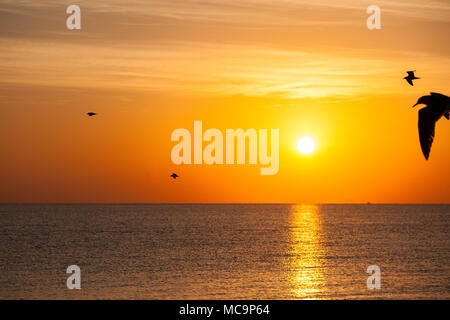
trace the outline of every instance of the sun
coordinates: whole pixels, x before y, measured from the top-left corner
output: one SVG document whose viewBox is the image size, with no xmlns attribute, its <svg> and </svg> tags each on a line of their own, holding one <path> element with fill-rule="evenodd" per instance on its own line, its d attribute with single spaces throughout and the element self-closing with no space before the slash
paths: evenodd
<svg viewBox="0 0 450 320">
<path fill-rule="evenodd" d="M 307 155 L 307 154 L 311 154 L 316 148 L 316 144 L 314 140 L 310 137 L 306 136 L 301 138 L 297 141 L 297 150 L 301 153 Z"/>
</svg>

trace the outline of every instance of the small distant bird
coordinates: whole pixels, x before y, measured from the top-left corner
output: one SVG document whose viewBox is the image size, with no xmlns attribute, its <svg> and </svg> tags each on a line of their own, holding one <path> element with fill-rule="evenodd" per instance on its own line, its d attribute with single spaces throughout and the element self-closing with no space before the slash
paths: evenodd
<svg viewBox="0 0 450 320">
<path fill-rule="evenodd" d="M 90 117 L 94 116 L 95 115 L 97 114 L 93 112 L 89 112 L 86 114 Z"/>
<path fill-rule="evenodd" d="M 430 92 L 430 95 L 420 97 L 417 102 L 413 107 L 417 106 L 419 104 L 424 104 L 427 106 L 419 111 L 419 119 L 418 123 L 420 143 L 422 151 L 426 159 L 428 160 L 435 133 L 435 126 L 437 121 L 443 116 L 449 120 L 450 120 L 450 97 L 442 94 Z"/>
<path fill-rule="evenodd" d="M 417 79 L 421 79 L 417 77 L 415 77 L 414 73 L 416 70 L 412 71 L 407 71 L 408 76 L 404 77 L 404 78 L 411 86 L 415 85 L 413 83 L 413 80 Z"/>
<path fill-rule="evenodd" d="M 172 177 L 174 179 L 178 178 L 179 176 L 175 173 L 173 173 L 169 176 Z"/>
</svg>

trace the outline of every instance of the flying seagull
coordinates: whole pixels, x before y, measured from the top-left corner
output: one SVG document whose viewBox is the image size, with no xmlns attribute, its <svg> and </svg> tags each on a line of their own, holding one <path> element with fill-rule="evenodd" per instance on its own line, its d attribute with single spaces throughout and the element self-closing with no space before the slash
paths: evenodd
<svg viewBox="0 0 450 320">
<path fill-rule="evenodd" d="M 93 112 L 89 112 L 86 114 L 90 117 L 94 116 L 95 115 L 97 114 Z"/>
<path fill-rule="evenodd" d="M 179 176 L 175 173 L 173 173 L 169 176 L 172 177 L 174 179 L 178 178 Z"/>
<path fill-rule="evenodd" d="M 408 76 L 407 76 L 403 78 L 412 86 L 414 85 L 412 80 L 419 79 L 421 79 L 417 77 L 416 78 L 414 74 L 415 70 L 413 71 L 407 71 Z"/>
<path fill-rule="evenodd" d="M 419 111 L 419 119 L 418 123 L 419 133 L 420 142 L 422 151 L 426 159 L 428 160 L 432 144 L 434 139 L 435 133 L 435 126 L 437 121 L 443 116 L 449 120 L 450 120 L 450 97 L 442 94 L 436 93 L 431 92 L 430 95 L 420 97 L 417 102 L 413 107 L 419 104 L 424 104 L 427 106 Z"/>
</svg>

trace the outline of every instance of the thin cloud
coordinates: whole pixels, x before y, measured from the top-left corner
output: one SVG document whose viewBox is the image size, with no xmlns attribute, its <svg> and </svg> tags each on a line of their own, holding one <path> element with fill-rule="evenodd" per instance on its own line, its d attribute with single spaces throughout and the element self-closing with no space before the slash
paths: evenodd
<svg viewBox="0 0 450 320">
<path fill-rule="evenodd" d="M 318 0 L 314 1 L 304 0 L 200 0 L 132 0 L 100 0 L 94 1 L 81 0 L 77 3 L 84 9 L 105 13 L 117 13 L 150 16 L 157 16 L 182 20 L 196 20 L 251 24 L 260 23 L 262 18 L 266 24 L 294 24 L 313 23 L 315 15 L 310 14 L 310 10 L 322 11 L 326 9 L 329 18 L 340 14 L 344 11 L 359 11 L 363 10 L 373 3 L 366 0 L 342 0 L 338 2 L 334 0 Z M 424 0 L 380 0 L 376 3 L 382 8 L 383 12 L 398 15 L 437 20 L 448 21 L 450 16 L 450 5 L 449 1 Z M 64 4 L 57 0 L 43 0 L 39 1 L 25 0 L 1 0 L 0 4 L 12 7 L 29 7 L 36 8 L 63 7 L 70 4 Z M 339 23 L 340 19 L 332 19 L 319 21 L 326 24 Z M 301 15 L 307 8 L 309 14 Z"/>
<path fill-rule="evenodd" d="M 439 57 L 441 68 L 450 64 L 445 44 L 422 46 L 418 52 L 407 49 L 400 53 L 396 38 L 390 43 L 374 43 L 369 50 L 362 47 L 361 40 L 375 33 L 357 31 L 364 28 L 365 8 L 369 1 L 339 1 L 324 0 L 312 2 L 303 0 L 230 0 L 226 2 L 217 0 L 202 1 L 184 0 L 137 0 L 131 1 L 117 0 L 79 1 L 80 5 L 90 18 L 83 24 L 82 32 L 71 33 L 64 29 L 65 3 L 54 0 L 31 1 L 27 0 L 1 0 L 0 5 L 0 17 L 14 13 L 14 19 L 1 19 L 0 42 L 0 68 L 2 75 L 0 83 L 7 84 L 62 86 L 77 88 L 104 88 L 130 90 L 151 90 L 224 94 L 242 94 L 251 96 L 278 95 L 286 98 L 319 97 L 338 95 L 351 96 L 373 91 L 384 93 L 397 91 L 395 75 L 407 60 L 432 68 L 429 62 Z M 383 10 L 402 16 L 421 16 L 439 21 L 443 17 L 449 18 L 449 2 L 412 0 L 410 1 L 378 1 Z M 336 34 L 339 41 L 346 42 L 346 49 L 338 49 L 339 43 L 328 45 L 333 39 L 327 32 Z M 339 34 L 334 30 L 337 25 L 344 26 Z M 233 25 L 217 28 L 217 22 Z M 305 24 L 319 27 L 304 28 Z M 318 28 L 328 24 L 334 27 Z M 62 17 L 54 18 L 59 11 Z M 250 33 L 259 28 L 263 28 L 256 33 Z M 346 26 L 353 23 L 359 27 Z"/>
</svg>

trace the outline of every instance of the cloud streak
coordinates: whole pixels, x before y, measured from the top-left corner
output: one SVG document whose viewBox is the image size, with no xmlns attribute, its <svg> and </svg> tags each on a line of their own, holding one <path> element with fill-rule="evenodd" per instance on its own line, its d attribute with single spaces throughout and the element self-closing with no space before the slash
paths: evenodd
<svg viewBox="0 0 450 320">
<path fill-rule="evenodd" d="M 324 0 L 312 2 L 301 0 L 229 0 L 225 2 L 216 0 L 174 0 L 130 1 L 116 0 L 80 1 L 83 16 L 82 31 L 77 33 L 67 31 L 64 24 L 66 3 L 52 0 L 34 1 L 22 0 L 12 1 L 2 0 L 0 4 L 0 18 L 2 25 L 0 33 L 0 68 L 2 75 L 0 84 L 59 86 L 81 88 L 103 88 L 127 90 L 149 90 L 183 92 L 198 92 L 214 94 L 241 94 L 253 96 L 276 95 L 287 98 L 322 97 L 341 95 L 348 96 L 374 91 L 386 93 L 395 91 L 395 75 L 405 59 L 431 68 L 429 61 L 439 56 L 441 66 L 449 66 L 448 47 L 437 39 L 420 38 L 421 25 L 417 27 L 418 38 L 414 42 L 423 44 L 418 53 L 404 46 L 406 40 L 398 39 L 396 33 L 403 34 L 404 22 L 383 32 L 389 41 L 380 41 L 365 28 L 365 11 L 368 1 L 334 1 Z M 384 13 L 404 18 L 433 19 L 433 23 L 424 27 L 437 28 L 443 24 L 442 19 L 450 20 L 450 3 L 441 1 L 397 1 L 378 1 Z"/>
</svg>

